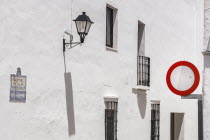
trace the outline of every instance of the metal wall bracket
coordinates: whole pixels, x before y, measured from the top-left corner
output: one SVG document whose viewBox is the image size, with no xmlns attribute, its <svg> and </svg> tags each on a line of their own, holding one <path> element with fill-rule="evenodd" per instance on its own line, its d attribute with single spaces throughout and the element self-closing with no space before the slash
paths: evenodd
<svg viewBox="0 0 210 140">
<path fill-rule="evenodd" d="M 81 42 L 73 42 L 73 36 L 69 31 L 65 31 L 64 33 L 69 36 L 70 41 L 68 42 L 67 43 L 65 38 L 63 38 L 63 52 L 64 52 L 78 45 L 81 45 L 83 43 Z"/>
</svg>

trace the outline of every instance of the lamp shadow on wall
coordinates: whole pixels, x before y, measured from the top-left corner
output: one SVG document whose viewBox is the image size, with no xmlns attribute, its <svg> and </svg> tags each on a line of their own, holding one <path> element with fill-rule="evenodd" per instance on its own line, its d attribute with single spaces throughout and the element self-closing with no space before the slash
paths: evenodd
<svg viewBox="0 0 210 140">
<path fill-rule="evenodd" d="M 137 89 L 132 89 L 132 92 L 137 95 L 137 102 L 140 114 L 142 119 L 146 118 L 145 117 L 147 105 L 147 96 L 146 91 L 136 90 Z"/>
<path fill-rule="evenodd" d="M 65 83 L 66 99 L 67 116 L 68 122 L 68 128 L 69 136 L 74 135 L 75 133 L 75 121 L 74 110 L 73 95 L 73 91 L 72 82 L 71 73 L 69 72 L 65 73 L 67 72 L 64 73 Z"/>
</svg>

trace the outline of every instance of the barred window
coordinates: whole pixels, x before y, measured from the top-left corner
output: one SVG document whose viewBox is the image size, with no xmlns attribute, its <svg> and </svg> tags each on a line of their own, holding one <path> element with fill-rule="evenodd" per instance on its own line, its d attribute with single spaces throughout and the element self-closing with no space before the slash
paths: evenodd
<svg viewBox="0 0 210 140">
<path fill-rule="evenodd" d="M 149 88 L 150 84 L 150 58 L 145 56 L 138 56 L 138 61 L 137 59 L 138 64 L 137 69 L 137 81 L 138 79 L 137 83 L 138 82 L 137 84 L 139 85 L 148 86 Z"/>
<path fill-rule="evenodd" d="M 117 140 L 117 112 L 118 102 L 108 101 L 105 102 L 106 107 L 105 112 L 105 140 Z"/>
<path fill-rule="evenodd" d="M 160 134 L 159 136 L 160 132 L 160 104 L 152 104 L 151 107 L 151 140 L 159 140 Z"/>
</svg>

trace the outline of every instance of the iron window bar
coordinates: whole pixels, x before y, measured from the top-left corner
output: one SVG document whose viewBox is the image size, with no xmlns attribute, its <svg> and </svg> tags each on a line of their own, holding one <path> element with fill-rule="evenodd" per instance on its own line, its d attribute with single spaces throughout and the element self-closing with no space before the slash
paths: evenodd
<svg viewBox="0 0 210 140">
<path fill-rule="evenodd" d="M 150 86 L 150 58 L 145 56 L 138 56 L 137 61 L 137 65 L 138 63 L 137 68 L 137 85 L 148 86 Z"/>
<path fill-rule="evenodd" d="M 105 140 L 117 140 L 117 122 L 118 122 L 117 118 L 118 106 L 118 102 L 112 101 L 106 101 L 105 103 L 106 107 L 105 112 Z"/>
</svg>

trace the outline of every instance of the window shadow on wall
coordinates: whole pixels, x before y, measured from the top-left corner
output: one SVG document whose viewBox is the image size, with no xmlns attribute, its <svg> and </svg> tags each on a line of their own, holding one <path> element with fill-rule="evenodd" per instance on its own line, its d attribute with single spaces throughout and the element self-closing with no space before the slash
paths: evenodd
<svg viewBox="0 0 210 140">
<path fill-rule="evenodd" d="M 75 133 L 75 121 L 74 110 L 73 95 L 72 81 L 71 74 L 70 72 L 66 72 L 68 73 L 64 73 L 65 82 L 66 98 L 67 114 L 68 124 L 68 128 L 69 136 L 74 135 Z"/>
<path fill-rule="evenodd" d="M 132 90 L 137 96 L 137 102 L 140 114 L 143 120 L 145 117 L 147 105 L 147 96 L 146 91 L 142 91 L 134 89 Z"/>
</svg>

